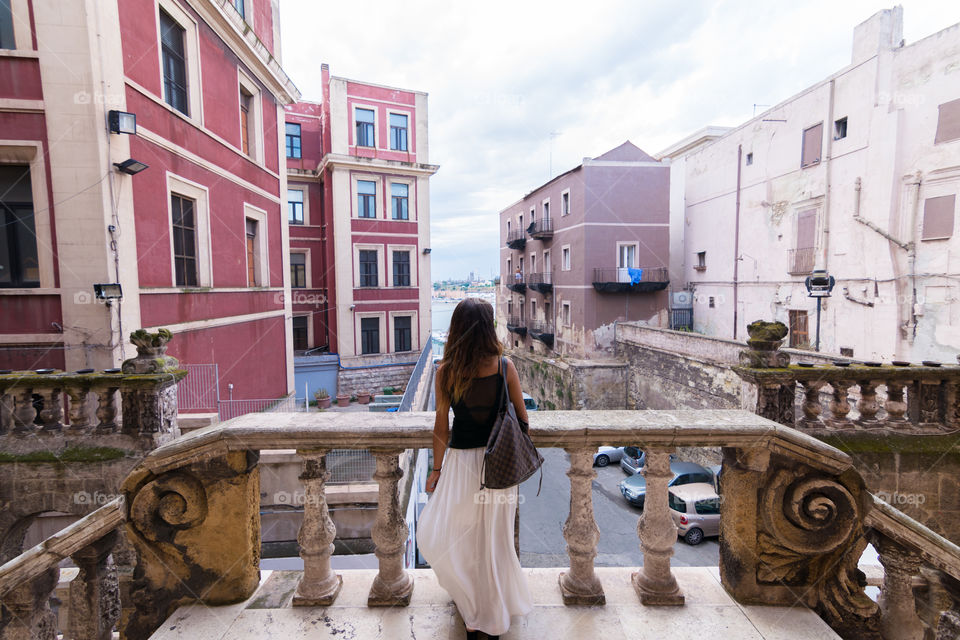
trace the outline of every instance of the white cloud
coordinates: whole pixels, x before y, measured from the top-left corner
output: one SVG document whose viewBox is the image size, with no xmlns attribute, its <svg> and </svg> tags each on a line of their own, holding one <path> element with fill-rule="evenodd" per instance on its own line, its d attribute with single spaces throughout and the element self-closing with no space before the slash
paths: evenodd
<svg viewBox="0 0 960 640">
<path fill-rule="evenodd" d="M 550 177 L 550 148 L 554 176 L 629 139 L 652 154 L 705 125 L 736 125 L 753 115 L 754 104 L 773 105 L 849 64 L 853 27 L 890 4 L 867 0 L 757 3 L 753 0 L 678 3 L 665 1 L 517 2 L 454 3 L 435 0 L 403 2 L 329 3 L 312 0 L 282 0 L 281 17 L 284 67 L 308 100 L 321 96 L 319 62 L 328 62 L 334 75 L 429 92 L 430 161 L 442 166 L 431 182 L 433 277 L 463 276 L 478 268 L 484 276 L 497 267 L 499 256 L 498 212 Z M 954 1 L 904 0 L 905 39 L 909 43 L 960 21 L 960 6 Z M 551 144 L 550 132 L 562 132 Z"/>
</svg>

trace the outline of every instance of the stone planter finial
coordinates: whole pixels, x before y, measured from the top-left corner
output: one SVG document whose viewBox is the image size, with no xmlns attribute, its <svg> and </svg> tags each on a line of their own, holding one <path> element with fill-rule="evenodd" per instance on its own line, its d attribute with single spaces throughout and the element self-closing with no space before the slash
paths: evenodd
<svg viewBox="0 0 960 640">
<path fill-rule="evenodd" d="M 130 340 L 137 348 L 137 357 L 123 361 L 122 372 L 126 374 L 153 374 L 174 371 L 179 368 L 179 362 L 176 358 L 166 355 L 167 344 L 173 335 L 169 330 L 162 328 L 155 333 L 150 333 L 143 329 L 138 329 L 130 334 Z"/>
<path fill-rule="evenodd" d="M 784 323 L 778 321 L 772 322 L 757 320 L 748 325 L 747 330 L 750 337 L 747 341 L 749 349 L 740 353 L 740 363 L 744 366 L 758 368 L 783 368 L 789 366 L 790 362 L 789 354 L 779 351 L 783 341 L 788 333 L 788 329 Z"/>
</svg>

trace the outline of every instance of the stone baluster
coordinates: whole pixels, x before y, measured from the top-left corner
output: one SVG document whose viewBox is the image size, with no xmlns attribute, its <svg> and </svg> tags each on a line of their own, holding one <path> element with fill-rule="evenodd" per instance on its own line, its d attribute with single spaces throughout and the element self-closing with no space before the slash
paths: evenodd
<svg viewBox="0 0 960 640">
<path fill-rule="evenodd" d="M 796 383 L 786 383 L 776 382 L 772 383 L 759 384 L 757 392 L 757 406 L 755 413 L 776 422 L 790 426 L 795 425 L 795 403 Z"/>
<path fill-rule="evenodd" d="M 921 402 L 921 384 L 919 380 L 914 380 L 906 383 L 907 395 L 907 412 L 906 416 L 908 421 L 916 426 L 921 420 L 921 414 L 920 410 Z"/>
<path fill-rule="evenodd" d="M 331 570 L 330 557 L 334 550 L 336 527 L 330 516 L 325 496 L 325 484 L 330 476 L 326 463 L 327 450 L 299 450 L 298 454 L 303 460 L 301 478 L 305 488 L 303 520 L 298 536 L 301 557 L 304 563 L 304 570 L 293 599 L 293 606 L 329 606 L 334 602 L 342 587 L 342 577 Z"/>
<path fill-rule="evenodd" d="M 568 517 L 563 527 L 564 538 L 567 542 L 567 550 L 570 560 L 570 572 L 560 572 L 559 584 L 564 604 L 571 605 L 605 605 L 605 597 L 602 586 L 594 570 L 594 561 L 599 540 L 599 531 L 594 517 L 592 499 L 592 481 L 597 475 L 593 467 L 594 448 L 571 448 L 566 450 L 570 457 L 570 465 L 567 474 L 570 479 L 570 505 Z"/>
<path fill-rule="evenodd" d="M 35 421 L 37 414 L 33 401 L 33 392 L 32 388 L 18 388 L 14 392 L 13 429 L 14 433 L 21 434 L 31 433 L 36 430 Z"/>
<path fill-rule="evenodd" d="M 60 571 L 57 566 L 45 571 L 35 578 L 24 582 L 0 598 L 0 604 L 8 610 L 9 622 L 2 630 L 2 640 L 55 640 L 57 636 L 57 618 L 50 608 L 49 601 L 59 580 Z"/>
<path fill-rule="evenodd" d="M 112 630 L 120 618 L 121 606 L 117 569 L 112 559 L 111 553 L 118 539 L 118 531 L 114 530 L 99 540 L 85 547 L 70 557 L 81 570 L 69 586 L 69 638 L 97 640 L 109 640 L 112 636 Z"/>
<path fill-rule="evenodd" d="M 879 555 L 879 559 L 884 568 L 884 582 L 879 602 L 881 613 L 881 635 L 886 640 L 922 640 L 924 636 L 924 627 L 916 611 L 916 603 L 912 586 L 913 577 L 919 573 L 921 562 L 919 554 L 900 545 L 882 535 L 876 535 L 873 541 Z"/>
<path fill-rule="evenodd" d="M 405 606 L 409 604 L 414 584 L 412 578 L 403 568 L 403 557 L 405 544 L 409 531 L 399 507 L 398 484 L 403 472 L 398 463 L 401 449 L 370 449 L 376 460 L 376 469 L 374 476 L 379 486 L 378 508 L 376 521 L 372 529 L 372 536 L 375 546 L 375 553 L 379 562 L 379 571 L 374 581 L 368 596 L 368 606 Z"/>
<path fill-rule="evenodd" d="M 951 429 L 957 429 L 960 425 L 960 383 L 954 379 L 944 380 L 944 400 L 945 404 L 944 411 L 944 423 L 946 428 Z"/>
<path fill-rule="evenodd" d="M 118 426 L 116 421 L 117 413 L 116 397 L 119 386 L 110 386 L 94 389 L 98 399 L 98 406 L 96 410 L 96 415 L 99 421 L 95 431 L 97 433 L 112 433 L 116 431 Z"/>
<path fill-rule="evenodd" d="M 38 414 L 41 425 L 40 429 L 41 433 L 53 433 L 62 431 L 63 427 L 63 422 L 62 389 L 54 387 L 49 387 L 37 390 L 42 399 L 42 407 Z"/>
<path fill-rule="evenodd" d="M 821 416 L 822 408 L 820 397 L 820 391 L 824 384 L 822 381 L 802 381 L 804 396 L 804 401 L 802 407 L 803 417 L 801 426 L 817 428 L 822 426 Z"/>
<path fill-rule="evenodd" d="M 684 605 L 684 597 L 670 569 L 670 561 L 677 538 L 677 528 L 669 512 L 668 501 L 668 483 L 672 476 L 669 457 L 671 448 L 652 448 L 647 451 L 647 460 L 642 472 L 646 480 L 646 493 L 643 512 L 638 523 L 638 532 L 644 557 L 642 570 L 632 574 L 632 583 L 643 605 Z"/>
<path fill-rule="evenodd" d="M 904 382 L 896 380 L 886 380 L 887 399 L 884 403 L 884 408 L 887 414 L 886 422 L 896 422 L 901 423 L 906 421 L 907 404 L 904 400 Z"/>
<path fill-rule="evenodd" d="M 830 402 L 830 409 L 831 415 L 826 424 L 831 428 L 841 428 L 850 426 L 850 421 L 847 417 L 851 408 L 848 395 L 849 389 L 853 382 L 844 380 L 837 380 L 830 383 L 833 390 L 832 398 Z"/>
<path fill-rule="evenodd" d="M 923 379 L 919 381 L 919 423 L 928 425 L 941 424 L 943 416 L 941 410 L 941 381 L 937 379 Z"/>
<path fill-rule="evenodd" d="M 0 392 L 0 435 L 4 435 L 13 431 L 14 421 L 14 396 L 7 390 L 5 389 Z"/>
<path fill-rule="evenodd" d="M 858 422 L 861 426 L 869 427 L 876 426 L 878 422 L 876 416 L 879 410 L 879 404 L 877 400 L 877 388 L 878 382 L 873 380 L 863 380 L 858 382 L 860 393 L 860 397 L 857 406 L 860 415 Z"/>
<path fill-rule="evenodd" d="M 87 387 L 70 385 L 65 390 L 69 398 L 69 426 L 68 431 L 74 433 L 80 433 L 85 431 L 90 425 L 90 416 L 86 407 L 86 402 L 88 391 Z"/>
</svg>

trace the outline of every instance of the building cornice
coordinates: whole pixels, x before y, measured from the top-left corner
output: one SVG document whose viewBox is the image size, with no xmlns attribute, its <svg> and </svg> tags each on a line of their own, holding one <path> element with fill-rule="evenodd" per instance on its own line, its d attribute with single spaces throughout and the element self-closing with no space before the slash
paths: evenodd
<svg viewBox="0 0 960 640">
<path fill-rule="evenodd" d="M 369 171 L 376 170 L 382 170 L 400 174 L 424 177 L 434 175 L 439 169 L 439 165 L 412 163 L 390 160 L 368 158 L 331 153 L 324 156 L 317 168 L 317 173 L 322 175 L 327 168 L 344 168 L 365 170 Z"/>
<path fill-rule="evenodd" d="M 279 100 L 284 105 L 297 102 L 302 95 L 282 68 L 279 62 L 234 8 L 229 0 L 188 0 L 190 5 L 224 42 L 228 44 L 240 59 Z"/>
</svg>

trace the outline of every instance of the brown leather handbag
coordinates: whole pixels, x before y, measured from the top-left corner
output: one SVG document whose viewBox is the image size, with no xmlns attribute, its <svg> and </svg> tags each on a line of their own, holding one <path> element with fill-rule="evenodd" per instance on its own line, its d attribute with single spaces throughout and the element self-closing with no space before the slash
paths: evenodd
<svg viewBox="0 0 960 640">
<path fill-rule="evenodd" d="M 510 400 L 507 385 L 505 359 L 501 358 L 500 363 L 503 401 L 499 404 L 498 413 L 488 440 L 481 469 L 481 488 L 503 489 L 518 485 L 528 478 L 540 467 L 541 473 L 537 496 L 542 485 L 542 464 L 544 460 L 537 450 L 527 432 L 526 425 L 521 423 Z"/>
</svg>

